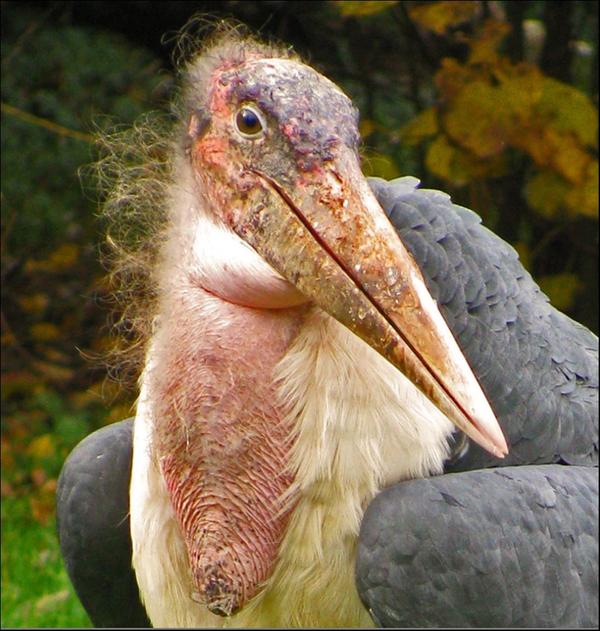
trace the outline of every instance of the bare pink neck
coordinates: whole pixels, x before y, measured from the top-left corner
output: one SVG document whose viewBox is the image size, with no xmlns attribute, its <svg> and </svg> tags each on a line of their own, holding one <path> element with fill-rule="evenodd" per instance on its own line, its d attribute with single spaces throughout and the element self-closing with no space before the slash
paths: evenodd
<svg viewBox="0 0 600 631">
<path fill-rule="evenodd" d="M 206 603 L 212 610 L 229 613 L 243 606 L 272 571 L 287 519 L 279 500 L 292 481 L 286 467 L 291 431 L 280 406 L 272 376 L 274 367 L 286 352 L 303 322 L 307 307 L 264 310 L 233 305 L 194 286 L 169 295 L 164 304 L 160 330 L 155 340 L 156 368 L 150 378 L 154 401 L 154 439 L 162 470 L 187 547 L 199 601 Z"/>
</svg>

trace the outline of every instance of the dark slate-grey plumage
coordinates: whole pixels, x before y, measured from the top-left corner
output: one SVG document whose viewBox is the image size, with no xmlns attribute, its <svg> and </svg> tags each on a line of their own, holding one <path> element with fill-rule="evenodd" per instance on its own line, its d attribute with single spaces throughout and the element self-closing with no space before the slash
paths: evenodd
<svg viewBox="0 0 600 631">
<path fill-rule="evenodd" d="M 79 598 L 95 627 L 149 627 L 150 623 L 140 601 L 138 587 L 131 565 L 132 549 L 129 525 L 129 483 L 131 476 L 133 418 L 98 430 L 80 442 L 65 461 L 57 484 L 57 527 L 61 550 L 67 571 Z"/>
<path fill-rule="evenodd" d="M 503 460 L 496 459 L 475 444 L 448 470 L 461 470 L 492 466 L 560 462 L 585 465 L 598 465 L 598 338 L 585 328 L 554 308 L 521 264 L 514 248 L 482 226 L 476 213 L 452 203 L 448 195 L 439 191 L 415 189 L 418 179 L 407 177 L 388 182 L 373 177 L 369 182 L 383 208 L 424 274 L 426 283 L 491 403 L 507 438 L 511 453 Z"/>
<path fill-rule="evenodd" d="M 502 462 L 472 444 L 446 467 L 448 472 L 502 466 L 400 483 L 381 493 L 368 508 L 359 539 L 357 575 L 358 590 L 378 624 L 397 626 L 598 626 L 597 582 L 598 573 L 597 470 L 582 466 L 540 465 L 557 462 L 588 466 L 598 463 L 598 337 L 553 308 L 520 263 L 514 249 L 482 226 L 476 213 L 453 204 L 445 193 L 415 189 L 418 180 L 409 177 L 390 182 L 371 178 L 370 185 L 423 273 L 427 284 L 495 410 L 509 442 L 510 455 Z M 97 626 L 148 626 L 131 567 L 128 510 L 128 491 L 131 462 L 131 421 L 124 421 L 94 433 L 75 448 L 62 470 L 57 499 L 61 546 L 69 574 L 88 613 Z"/>
<path fill-rule="evenodd" d="M 357 556 L 357 586 L 362 599 L 380 627 L 565 627 L 569 628 L 598 627 L 598 473 L 596 468 L 558 465 L 534 465 L 462 472 L 404 482 L 383 491 L 369 506 L 362 523 Z"/>
<path fill-rule="evenodd" d="M 598 363 L 598 337 L 551 306 L 519 261 L 513 248 L 482 226 L 476 213 L 453 204 L 445 193 L 416 189 L 417 179 L 405 177 L 390 183 L 376 179 L 369 181 L 383 207 L 424 274 L 425 281 L 485 391 L 507 437 L 511 453 L 503 461 L 492 457 L 474 444 L 445 468 L 449 471 L 472 470 L 393 485 L 371 503 L 362 522 L 357 561 L 357 587 L 377 623 L 383 626 L 473 626 L 477 627 L 538 626 L 598 626 L 598 476 Z M 543 465 L 538 463 L 561 463 L 586 466 Z M 473 470 L 501 465 L 497 470 Z"/>
</svg>

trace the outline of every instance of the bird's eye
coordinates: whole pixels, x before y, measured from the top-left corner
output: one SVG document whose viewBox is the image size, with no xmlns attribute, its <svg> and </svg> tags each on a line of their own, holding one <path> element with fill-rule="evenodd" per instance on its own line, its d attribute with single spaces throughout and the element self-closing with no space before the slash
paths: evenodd
<svg viewBox="0 0 600 631">
<path fill-rule="evenodd" d="M 235 124 L 241 135 L 247 138 L 255 139 L 260 137 L 265 133 L 266 125 L 263 115 L 254 108 L 247 106 L 243 106 L 237 113 L 235 119 Z"/>
</svg>

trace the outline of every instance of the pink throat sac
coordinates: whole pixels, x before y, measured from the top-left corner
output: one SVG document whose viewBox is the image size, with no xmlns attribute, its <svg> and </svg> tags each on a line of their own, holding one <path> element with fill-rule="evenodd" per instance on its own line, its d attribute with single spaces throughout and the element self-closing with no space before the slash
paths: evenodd
<svg viewBox="0 0 600 631">
<path fill-rule="evenodd" d="M 230 615 L 242 607 L 257 591 L 273 570 L 291 506 L 282 504 L 282 497 L 292 482 L 292 475 L 286 465 L 291 444 L 291 427 L 278 401 L 276 384 L 273 380 L 273 369 L 289 347 L 301 325 L 306 311 L 305 307 L 271 310 L 254 309 L 231 304 L 196 288 L 179 294 L 170 310 L 171 315 L 157 339 L 157 367 L 150 376 L 154 394 L 154 444 L 170 496 L 187 548 L 194 584 L 190 596 L 216 613 Z"/>
</svg>

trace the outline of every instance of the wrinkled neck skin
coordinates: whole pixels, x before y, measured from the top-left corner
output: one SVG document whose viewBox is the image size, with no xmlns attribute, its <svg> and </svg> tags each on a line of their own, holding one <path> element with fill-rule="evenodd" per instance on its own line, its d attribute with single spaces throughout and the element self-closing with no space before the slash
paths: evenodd
<svg viewBox="0 0 600 631">
<path fill-rule="evenodd" d="M 355 336 L 311 304 L 234 235 L 218 226 L 198 204 L 191 179 L 173 197 L 174 216 L 167 236 L 159 278 L 161 302 L 142 383 L 135 424 L 131 496 L 133 563 L 143 599 L 154 626 L 372 626 L 372 622 L 353 586 L 355 544 L 364 508 L 379 489 L 393 481 L 441 471 L 451 425 L 399 372 Z M 232 614 L 228 617 L 213 615 L 205 605 Z"/>
<path fill-rule="evenodd" d="M 165 251 L 159 284 L 160 320 L 153 347 L 160 364 L 147 376 L 155 398 L 153 417 L 153 445 L 185 540 L 194 579 L 193 599 L 227 616 L 244 606 L 273 571 L 293 500 L 283 502 L 293 478 L 287 463 L 293 430 L 277 394 L 274 369 L 286 353 L 304 321 L 307 300 L 279 276 L 235 235 L 225 230 L 195 203 L 179 203 Z"/>
</svg>

